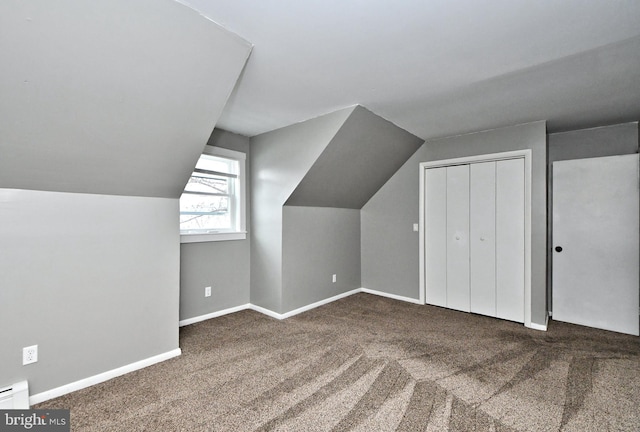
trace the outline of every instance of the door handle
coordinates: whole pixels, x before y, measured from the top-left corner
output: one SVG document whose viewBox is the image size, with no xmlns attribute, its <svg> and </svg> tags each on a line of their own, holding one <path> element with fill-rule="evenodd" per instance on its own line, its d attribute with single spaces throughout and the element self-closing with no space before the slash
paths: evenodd
<svg viewBox="0 0 640 432">
<path fill-rule="evenodd" d="M 556 246 L 555 249 L 555 251 L 559 253 L 562 252 L 563 248 L 560 246 Z"/>
</svg>

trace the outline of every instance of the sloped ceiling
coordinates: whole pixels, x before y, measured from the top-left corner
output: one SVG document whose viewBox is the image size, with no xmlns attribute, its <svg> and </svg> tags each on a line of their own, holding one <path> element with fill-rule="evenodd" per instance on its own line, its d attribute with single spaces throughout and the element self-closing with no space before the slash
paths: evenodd
<svg viewBox="0 0 640 432">
<path fill-rule="evenodd" d="M 251 148 L 251 167 L 252 199 L 255 203 L 254 208 L 272 208 L 281 216 L 281 208 L 320 156 L 351 114 L 356 107 L 352 106 L 260 135 L 252 138 L 250 142 Z M 253 218 L 252 225 L 257 221 Z"/>
<path fill-rule="evenodd" d="M 283 1 L 279 0 L 184 0 L 223 26 L 251 40 L 255 47 L 244 73 L 219 122 L 218 127 L 248 136 L 252 136 L 359 103 L 423 140 L 539 120 L 548 120 L 549 132 L 639 120 L 640 111 L 640 1 L 572 0 L 366 0 Z"/>
<path fill-rule="evenodd" d="M 170 0 L 56 0 L 10 0 L 0 2 L 0 51 L 2 62 L 0 73 L 0 187 L 155 197 L 178 197 L 219 117 L 251 50 L 249 43 L 186 6 Z"/>
<path fill-rule="evenodd" d="M 337 132 L 287 200 L 285 205 L 345 208 L 360 209 L 421 145 L 424 141 L 360 106 L 357 106 Z"/>
</svg>

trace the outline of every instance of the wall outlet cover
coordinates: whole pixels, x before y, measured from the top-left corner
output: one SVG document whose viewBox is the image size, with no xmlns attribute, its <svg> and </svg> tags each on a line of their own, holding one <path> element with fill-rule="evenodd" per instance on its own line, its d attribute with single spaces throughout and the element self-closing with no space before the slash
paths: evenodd
<svg viewBox="0 0 640 432">
<path fill-rule="evenodd" d="M 25 365 L 34 363 L 38 361 L 38 348 L 37 344 L 32 346 L 26 347 L 23 348 L 23 365 Z"/>
</svg>

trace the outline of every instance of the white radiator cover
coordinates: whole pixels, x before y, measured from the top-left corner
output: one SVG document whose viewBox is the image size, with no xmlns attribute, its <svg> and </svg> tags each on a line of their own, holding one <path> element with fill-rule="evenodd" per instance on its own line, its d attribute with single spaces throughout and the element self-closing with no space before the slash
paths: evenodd
<svg viewBox="0 0 640 432">
<path fill-rule="evenodd" d="M 29 400 L 28 381 L 22 381 L 8 387 L 0 388 L 0 409 L 30 409 Z"/>
</svg>

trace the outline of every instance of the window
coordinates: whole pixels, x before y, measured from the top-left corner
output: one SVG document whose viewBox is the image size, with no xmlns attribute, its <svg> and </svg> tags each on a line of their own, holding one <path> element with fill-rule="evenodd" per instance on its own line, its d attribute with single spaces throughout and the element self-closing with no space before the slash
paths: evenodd
<svg viewBox="0 0 640 432">
<path fill-rule="evenodd" d="M 246 239 L 245 222 L 245 154 L 240 152 L 211 146 L 206 146 L 180 198 L 180 230 L 182 243 L 227 240 Z"/>
</svg>

